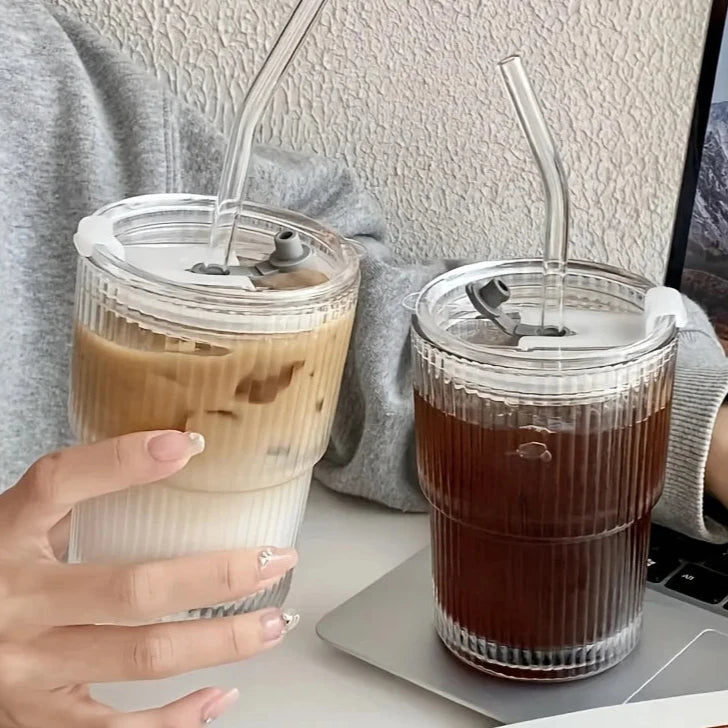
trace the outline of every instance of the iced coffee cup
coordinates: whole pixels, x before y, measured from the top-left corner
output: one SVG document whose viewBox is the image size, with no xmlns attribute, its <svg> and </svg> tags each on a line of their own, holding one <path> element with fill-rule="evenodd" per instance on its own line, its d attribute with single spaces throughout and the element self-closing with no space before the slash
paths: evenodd
<svg viewBox="0 0 728 728">
<path fill-rule="evenodd" d="M 326 451 L 353 323 L 359 279 L 358 258 L 351 245 L 329 230 L 297 214 L 250 205 L 236 223 L 232 255 L 225 275 L 200 275 L 194 267 L 205 258 L 215 199 L 185 195 L 158 195 L 131 199 L 107 206 L 83 222 L 76 240 L 79 251 L 69 419 L 78 441 L 87 443 L 136 431 L 172 429 L 202 433 L 208 446 L 183 471 L 161 482 L 99 497 L 73 510 L 69 560 L 76 562 L 147 560 L 215 550 L 265 545 L 293 547 L 305 508 L 313 467 Z M 183 617 L 228 615 L 283 603 L 291 575 L 274 587 L 236 604 L 204 605 Z"/>
<path fill-rule="evenodd" d="M 640 636 L 652 510 L 662 491 L 666 465 L 677 329 L 686 317 L 680 295 L 627 272 L 594 263 L 570 262 L 564 280 L 563 327 L 554 332 L 540 326 L 543 267 L 539 259 L 472 264 L 442 275 L 423 290 L 417 303 L 413 327 L 414 388 L 419 478 L 431 508 L 436 629 L 444 644 L 461 660 L 488 673 L 516 679 L 558 681 L 589 677 L 616 665 L 634 649 Z"/>
</svg>

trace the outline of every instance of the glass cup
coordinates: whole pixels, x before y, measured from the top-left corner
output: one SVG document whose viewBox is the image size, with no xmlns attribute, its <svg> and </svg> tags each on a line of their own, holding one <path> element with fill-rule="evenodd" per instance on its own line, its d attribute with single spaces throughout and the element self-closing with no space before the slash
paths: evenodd
<svg viewBox="0 0 728 728">
<path fill-rule="evenodd" d="M 234 286 L 228 276 L 197 276 L 205 285 L 191 285 L 187 273 L 178 281 L 164 276 L 164 265 L 172 259 L 198 263 L 204 256 L 215 204 L 215 198 L 185 195 L 158 195 L 129 199 L 102 208 L 95 216 L 111 221 L 115 238 L 124 246 L 125 261 L 101 245 L 79 260 L 73 345 L 70 420 L 78 441 L 86 443 L 137 431 L 172 429 L 202 433 L 207 448 L 180 472 L 160 482 L 96 498 L 73 510 L 69 558 L 73 562 L 141 561 L 209 551 L 261 546 L 294 547 L 305 507 L 313 469 L 328 444 L 353 322 L 359 282 L 358 257 L 351 245 L 317 223 L 290 212 L 249 205 L 235 226 L 234 249 L 240 260 L 258 261 L 270 255 L 277 232 L 296 233 L 311 247 L 318 268 L 328 273 L 314 285 L 298 288 L 244 290 Z M 290 574 L 274 587 L 234 604 L 206 605 L 174 619 L 228 615 L 282 604 L 290 586 Z"/>
<path fill-rule="evenodd" d="M 464 288 L 474 281 L 498 278 L 511 289 L 507 309 L 520 321 L 538 320 L 543 262 L 524 260 L 466 266 L 440 276 L 420 293 L 413 322 L 414 387 L 419 478 L 431 508 L 436 629 L 444 644 L 462 661 L 494 675 L 527 680 L 568 680 L 597 674 L 620 662 L 636 646 L 640 633 L 652 510 L 663 488 L 668 441 L 676 340 L 675 318 L 665 315 L 646 327 L 644 309 L 649 282 L 623 271 L 595 264 L 570 263 L 565 280 L 565 322 L 576 333 L 591 329 L 597 336 L 588 346 L 566 337 L 546 349 L 524 347 L 474 310 Z"/>
</svg>

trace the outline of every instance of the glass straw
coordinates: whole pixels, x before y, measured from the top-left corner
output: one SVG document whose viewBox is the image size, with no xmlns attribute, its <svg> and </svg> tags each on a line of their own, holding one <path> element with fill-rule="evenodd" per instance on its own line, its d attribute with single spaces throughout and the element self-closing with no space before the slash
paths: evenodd
<svg viewBox="0 0 728 728">
<path fill-rule="evenodd" d="M 298 0 L 297 4 L 262 66 L 245 98 L 236 118 L 226 151 L 206 262 L 225 266 L 228 262 L 232 246 L 236 215 L 244 203 L 243 195 L 247 179 L 255 134 L 261 117 L 282 77 L 286 72 L 328 0 Z"/>
<path fill-rule="evenodd" d="M 543 257 L 544 274 L 542 296 L 541 327 L 552 326 L 563 329 L 563 313 L 564 279 L 568 254 L 569 232 L 569 196 L 566 178 L 562 162 L 544 118 L 540 104 L 526 74 L 520 56 L 514 55 L 500 61 L 499 66 L 512 102 L 541 174 L 545 190 L 546 216 L 546 230 Z"/>
</svg>

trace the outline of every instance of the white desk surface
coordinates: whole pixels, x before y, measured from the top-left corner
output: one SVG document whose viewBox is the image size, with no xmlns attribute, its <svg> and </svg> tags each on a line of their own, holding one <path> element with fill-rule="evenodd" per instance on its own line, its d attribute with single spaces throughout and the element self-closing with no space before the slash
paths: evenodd
<svg viewBox="0 0 728 728">
<path fill-rule="evenodd" d="M 302 623 L 278 648 L 253 660 L 161 681 L 97 686 L 94 695 L 126 711 L 163 704 L 203 686 L 212 685 L 241 689 L 241 701 L 217 724 L 220 728 L 287 727 L 385 728 L 411 725 L 416 727 L 483 728 L 489 724 L 483 717 L 338 652 L 321 641 L 315 634 L 315 625 L 322 616 L 424 547 L 429 542 L 426 516 L 399 514 L 358 500 L 336 495 L 316 486 L 312 490 L 299 544 L 301 558 L 287 604 L 301 612 Z"/>
</svg>

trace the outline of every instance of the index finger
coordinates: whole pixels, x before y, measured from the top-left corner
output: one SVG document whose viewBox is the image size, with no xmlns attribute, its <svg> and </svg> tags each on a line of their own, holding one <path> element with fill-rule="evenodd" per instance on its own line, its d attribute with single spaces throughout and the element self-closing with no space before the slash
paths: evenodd
<svg viewBox="0 0 728 728">
<path fill-rule="evenodd" d="M 76 504 L 93 497 L 160 480 L 182 469 L 193 456 L 204 450 L 204 438 L 196 433 L 184 433 L 170 430 L 130 434 L 93 444 L 68 448 L 41 458 L 29 469 L 16 486 L 0 496 L 0 511 L 2 522 L 28 528 L 36 525 L 46 531 L 67 515 Z"/>
</svg>

